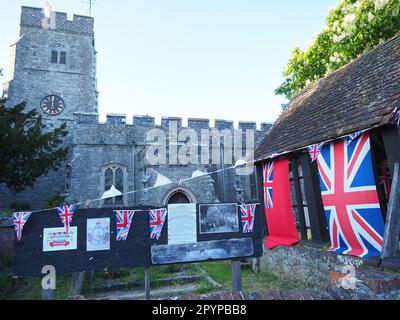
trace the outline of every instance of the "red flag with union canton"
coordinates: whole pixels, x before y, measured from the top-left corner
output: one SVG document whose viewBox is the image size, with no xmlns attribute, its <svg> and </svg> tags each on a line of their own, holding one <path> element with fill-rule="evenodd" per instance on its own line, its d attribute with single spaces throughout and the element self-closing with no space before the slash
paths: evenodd
<svg viewBox="0 0 400 320">
<path fill-rule="evenodd" d="M 265 244 L 268 249 L 270 250 L 280 245 L 290 246 L 299 242 L 300 238 L 296 226 L 291 197 L 289 173 L 289 159 L 286 158 L 281 160 L 273 161 L 264 164 L 263 169 L 263 182 L 265 211 L 267 224 L 268 234 Z"/>
</svg>

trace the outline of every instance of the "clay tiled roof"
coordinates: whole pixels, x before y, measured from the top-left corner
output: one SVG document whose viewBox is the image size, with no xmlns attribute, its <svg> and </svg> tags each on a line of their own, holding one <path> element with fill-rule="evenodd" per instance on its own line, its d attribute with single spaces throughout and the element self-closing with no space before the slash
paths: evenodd
<svg viewBox="0 0 400 320">
<path fill-rule="evenodd" d="M 316 143 L 322 142 L 365 129 L 381 126 L 390 123 L 390 118 L 396 107 L 400 107 L 400 34 L 390 40 L 305 89 L 291 100 L 287 107 L 261 142 L 255 152 L 255 159 L 264 160 L 273 154 L 294 151 Z"/>
</svg>

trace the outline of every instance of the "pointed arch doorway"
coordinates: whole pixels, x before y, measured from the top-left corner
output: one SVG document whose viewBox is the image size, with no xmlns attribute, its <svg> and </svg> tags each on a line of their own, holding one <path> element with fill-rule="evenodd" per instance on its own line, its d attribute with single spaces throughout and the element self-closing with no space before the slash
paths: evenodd
<svg viewBox="0 0 400 320">
<path fill-rule="evenodd" d="M 169 193 L 166 199 L 165 203 L 166 205 L 171 204 L 185 204 L 194 203 L 196 202 L 193 195 L 187 190 L 185 190 L 181 188 L 177 189 L 176 189 Z"/>
</svg>

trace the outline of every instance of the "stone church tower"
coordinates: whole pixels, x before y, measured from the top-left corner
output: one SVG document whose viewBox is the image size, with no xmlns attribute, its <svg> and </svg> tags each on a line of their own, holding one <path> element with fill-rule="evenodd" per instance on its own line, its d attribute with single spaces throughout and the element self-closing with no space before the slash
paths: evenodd
<svg viewBox="0 0 400 320">
<path fill-rule="evenodd" d="M 93 113 L 97 114 L 98 110 L 97 104 L 96 55 L 94 44 L 93 18 L 81 16 L 74 16 L 72 21 L 68 20 L 65 13 L 54 12 L 49 17 L 45 17 L 44 10 L 38 8 L 22 7 L 19 40 L 11 46 L 10 63 L 10 78 L 4 89 L 4 93 L 9 99 L 8 104 L 13 105 L 25 100 L 29 109 L 37 109 L 46 121 L 57 122 L 73 121 L 73 112 Z"/>
<path fill-rule="evenodd" d="M 10 48 L 10 58 L 9 79 L 3 86 L 3 97 L 8 98 L 7 105 L 13 106 L 23 101 L 27 103 L 27 110 L 36 109 L 43 118 L 43 123 L 50 129 L 58 127 L 63 123 L 67 123 L 69 134 L 64 143 L 68 146 L 72 140 L 74 113 L 78 112 L 92 114 L 98 114 L 98 98 L 96 72 L 96 55 L 94 39 L 94 19 L 90 17 L 73 15 L 73 20 L 67 20 L 67 13 L 52 12 L 49 17 L 45 16 L 44 10 L 40 8 L 22 7 L 19 38 Z M 3 187 L 0 189 L 3 194 L 9 194 L 6 198 L 8 203 L 0 203 L 0 207 L 5 207 L 13 202 L 30 202 L 34 208 L 44 208 L 49 197 L 65 193 L 67 181 L 65 167 L 55 172 L 50 173 L 45 177 L 40 178 L 34 188 L 30 188 L 18 195 L 13 195 Z"/>
</svg>

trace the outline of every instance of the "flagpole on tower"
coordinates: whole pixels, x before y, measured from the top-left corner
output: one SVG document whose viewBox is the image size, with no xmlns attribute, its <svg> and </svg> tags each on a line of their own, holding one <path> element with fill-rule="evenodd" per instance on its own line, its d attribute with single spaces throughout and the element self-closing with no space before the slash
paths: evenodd
<svg viewBox="0 0 400 320">
<path fill-rule="evenodd" d="M 87 11 L 90 17 L 91 15 L 92 17 L 92 12 L 94 5 L 96 1 L 97 0 L 85 0 L 85 2 L 88 6 L 88 11 Z"/>
</svg>

